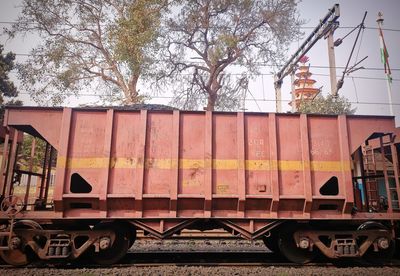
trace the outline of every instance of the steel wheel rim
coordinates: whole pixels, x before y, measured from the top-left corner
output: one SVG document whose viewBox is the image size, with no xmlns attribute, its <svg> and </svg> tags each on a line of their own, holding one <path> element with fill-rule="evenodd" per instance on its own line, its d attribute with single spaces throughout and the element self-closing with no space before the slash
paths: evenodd
<svg viewBox="0 0 400 276">
<path fill-rule="evenodd" d="M 12 249 L 8 250 L 0 250 L 0 257 L 8 264 L 15 266 L 23 266 L 27 265 L 32 262 L 31 261 L 31 260 L 27 254 L 20 249 Z M 14 229 L 22 228 L 29 229 L 42 229 L 42 228 L 38 223 L 31 221 L 27 221 L 23 220 L 21 221 L 17 221 L 14 225 Z M 2 237 L 0 240 L 0 244 L 4 246 L 6 246 L 7 245 L 8 237 Z M 23 244 L 25 243 L 24 241 Z"/>
<path fill-rule="evenodd" d="M 304 249 L 298 248 L 294 239 L 293 234 L 299 229 L 295 226 L 288 226 L 287 229 L 280 233 L 278 243 L 279 248 L 280 252 L 284 256 L 290 261 L 294 263 L 305 264 L 310 262 L 316 258 L 316 251 L 309 251 L 308 249 Z"/>
<path fill-rule="evenodd" d="M 395 240 L 391 239 L 390 241 L 389 248 L 382 250 L 382 249 L 377 252 L 374 251 L 374 247 L 372 243 L 367 251 L 366 251 L 362 257 L 362 258 L 371 263 L 376 264 L 380 264 L 392 259 L 395 253 L 396 248 L 396 244 Z M 373 222 L 367 222 L 358 227 L 358 230 L 364 230 L 381 229 L 388 230 L 388 228 L 382 224 L 381 223 L 372 221 Z"/>
<path fill-rule="evenodd" d="M 100 223 L 95 226 L 93 230 L 111 230 L 115 232 L 115 239 L 113 243 L 110 248 L 103 250 L 99 252 L 93 252 L 89 255 L 94 263 L 101 265 L 111 265 L 121 260 L 126 254 L 130 247 L 131 243 L 130 239 L 131 235 L 125 225 L 120 223 L 112 222 L 108 222 L 106 223 Z"/>
</svg>

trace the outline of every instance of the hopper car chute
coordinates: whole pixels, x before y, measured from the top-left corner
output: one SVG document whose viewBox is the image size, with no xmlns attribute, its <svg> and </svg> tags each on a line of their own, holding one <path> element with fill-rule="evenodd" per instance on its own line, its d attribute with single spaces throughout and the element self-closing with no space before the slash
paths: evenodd
<svg viewBox="0 0 400 276">
<path fill-rule="evenodd" d="M 94 261 L 101 264 L 111 264 L 120 260 L 134 243 L 137 230 L 143 230 L 145 234 L 161 239 L 168 238 L 184 229 L 207 230 L 221 228 L 247 239 L 263 239 L 269 249 L 280 252 L 291 261 L 305 264 L 319 253 L 333 259 L 363 257 L 373 261 L 389 259 L 394 254 L 400 216 L 399 196 L 399 156 L 400 150 L 399 129 L 395 128 L 394 117 L 374 116 L 333 116 L 293 114 L 200 112 L 169 110 L 132 110 L 125 108 L 57 108 L 20 107 L 6 109 L 4 120 L 0 190 L 2 200 L 0 222 L 3 226 L 0 236 L 0 256 L 11 265 L 27 265 L 33 254 L 44 260 L 63 259 L 75 259 L 87 251 Z M 30 138 L 30 143 L 23 142 Z"/>
</svg>

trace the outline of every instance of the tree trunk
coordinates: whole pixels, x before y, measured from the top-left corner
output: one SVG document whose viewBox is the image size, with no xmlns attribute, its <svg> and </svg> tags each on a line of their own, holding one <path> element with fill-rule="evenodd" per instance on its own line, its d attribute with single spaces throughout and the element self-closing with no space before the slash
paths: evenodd
<svg viewBox="0 0 400 276">
<path fill-rule="evenodd" d="M 218 81 L 217 75 L 211 74 L 212 75 L 212 79 L 210 87 L 207 87 L 206 90 L 208 95 L 207 110 L 208 111 L 214 111 L 216 103 L 218 91 L 222 87 Z"/>
<path fill-rule="evenodd" d="M 215 104 L 216 100 L 216 95 L 209 93 L 208 96 L 208 98 L 206 110 L 209 111 L 214 111 Z"/>
<path fill-rule="evenodd" d="M 130 79 L 128 85 L 128 92 L 126 96 L 126 103 L 129 104 L 134 104 L 139 102 L 140 101 L 138 98 L 137 84 L 139 79 L 139 74 L 133 74 Z"/>
</svg>

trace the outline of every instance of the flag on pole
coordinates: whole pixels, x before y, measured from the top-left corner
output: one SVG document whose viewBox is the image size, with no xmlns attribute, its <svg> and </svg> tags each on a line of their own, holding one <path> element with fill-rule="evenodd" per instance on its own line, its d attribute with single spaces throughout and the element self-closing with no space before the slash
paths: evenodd
<svg viewBox="0 0 400 276">
<path fill-rule="evenodd" d="M 388 61 L 389 56 L 386 45 L 384 39 L 383 33 L 381 28 L 381 24 L 378 24 L 379 28 L 380 47 L 381 59 L 382 62 L 384 66 L 386 76 L 387 75 L 388 82 L 391 83 L 392 83 L 391 69 L 390 70 L 389 59 Z"/>
</svg>

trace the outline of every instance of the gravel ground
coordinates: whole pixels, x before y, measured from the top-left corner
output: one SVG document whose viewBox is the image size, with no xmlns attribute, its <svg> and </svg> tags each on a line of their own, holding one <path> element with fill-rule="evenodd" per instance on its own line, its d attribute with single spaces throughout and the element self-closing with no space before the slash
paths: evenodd
<svg viewBox="0 0 400 276">
<path fill-rule="evenodd" d="M 237 267 L 221 266 L 217 267 L 183 266 L 160 266 L 156 267 L 137 267 L 121 268 L 99 269 L 32 269 L 6 269 L 0 270 L 0 274 L 9 276 L 18 275 L 22 275 L 26 276 L 31 275 L 39 276 L 43 275 L 50 276 L 55 275 L 59 276 L 68 275 L 82 275 L 86 276 L 103 275 L 231 275 L 278 275 L 280 276 L 289 275 L 350 275 L 355 276 L 360 275 L 364 276 L 369 275 L 400 275 L 400 269 L 387 267 L 377 268 L 345 268 L 323 267 L 307 267 L 297 268 L 275 267 Z"/>
<path fill-rule="evenodd" d="M 225 251 L 229 252 L 234 251 L 257 251 L 268 252 L 268 249 L 264 245 L 263 241 L 259 240 L 251 241 L 241 239 L 237 239 L 199 240 L 182 239 L 164 240 L 143 239 L 141 240 L 136 240 L 129 252 L 161 251 L 169 252 L 173 251 L 175 252 L 190 251 Z"/>
<path fill-rule="evenodd" d="M 355 276 L 360 275 L 364 276 L 371 275 L 400 275 L 400 267 L 349 267 L 345 268 L 331 267 L 317 267 L 313 266 L 297 267 L 257 266 L 249 266 L 245 267 L 233 266 L 175 266 L 171 265 L 169 266 L 152 266 L 150 267 L 140 266 L 109 268 L 84 268 L 78 269 L 72 268 L 68 269 L 62 268 L 14 268 L 0 269 L 0 275 L 10 276 L 19 275 L 27 276 L 34 275 L 58 276 L 69 275 L 89 276 L 102 275 L 207 275 L 277 275 L 281 276 L 292 275 L 348 275 Z M 129 252 L 163 251 L 166 252 L 198 251 L 260 251 L 264 252 L 267 250 L 262 241 L 230 240 L 176 240 L 137 240 Z"/>
</svg>

